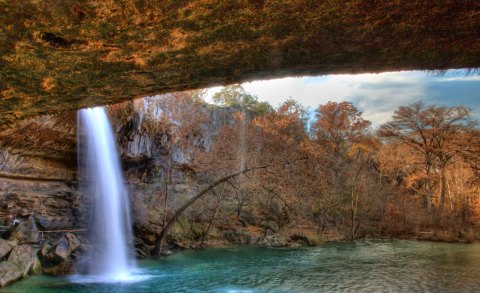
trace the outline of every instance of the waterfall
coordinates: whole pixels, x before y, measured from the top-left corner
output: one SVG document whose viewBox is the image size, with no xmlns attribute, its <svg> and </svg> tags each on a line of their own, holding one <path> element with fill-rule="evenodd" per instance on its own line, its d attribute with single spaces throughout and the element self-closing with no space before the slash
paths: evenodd
<svg viewBox="0 0 480 293">
<path fill-rule="evenodd" d="M 91 254 L 91 259 L 88 266 L 88 275 L 93 277 L 100 282 L 115 282 L 129 280 L 136 266 L 133 252 L 132 233 L 128 195 L 123 180 L 114 135 L 104 108 L 99 107 L 79 110 L 77 115 L 78 127 L 79 176 L 83 192 L 92 199 L 92 213 L 90 223 L 90 234 L 93 248 Z"/>
</svg>

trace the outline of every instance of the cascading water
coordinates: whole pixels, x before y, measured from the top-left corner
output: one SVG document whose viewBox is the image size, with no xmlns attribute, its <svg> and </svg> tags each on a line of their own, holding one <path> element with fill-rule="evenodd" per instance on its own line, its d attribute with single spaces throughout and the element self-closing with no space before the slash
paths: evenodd
<svg viewBox="0 0 480 293">
<path fill-rule="evenodd" d="M 88 275 L 98 282 L 108 282 L 129 281 L 136 267 L 135 260 L 133 255 L 132 234 L 128 196 L 123 181 L 114 136 L 104 108 L 99 107 L 95 108 L 78 110 L 78 127 L 79 173 L 83 191 L 92 198 L 92 214 L 90 224 L 90 233 L 93 249 L 88 268 Z"/>
</svg>

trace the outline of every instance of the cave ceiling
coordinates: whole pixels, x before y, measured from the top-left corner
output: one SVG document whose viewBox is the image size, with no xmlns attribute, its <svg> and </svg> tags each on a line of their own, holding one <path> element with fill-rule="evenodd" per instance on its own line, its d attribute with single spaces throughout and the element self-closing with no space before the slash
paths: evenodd
<svg viewBox="0 0 480 293">
<path fill-rule="evenodd" d="M 454 0 L 394 0 L 388 1 L 356 0 L 342 1 L 332 0 L 318 1 L 306 0 L 210 1 L 206 0 L 180 1 L 127 0 L 123 1 L 63 0 L 0 0 L 0 125 L 5 125 L 19 119 L 36 115 L 59 113 L 91 106 L 110 104 L 149 95 L 253 80 L 292 76 L 391 71 L 398 70 L 441 70 L 451 68 L 480 68 L 480 1 Z"/>
</svg>

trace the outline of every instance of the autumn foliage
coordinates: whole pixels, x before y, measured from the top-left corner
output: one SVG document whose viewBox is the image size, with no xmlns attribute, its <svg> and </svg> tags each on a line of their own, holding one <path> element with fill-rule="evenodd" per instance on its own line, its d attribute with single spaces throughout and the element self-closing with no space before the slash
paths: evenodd
<svg viewBox="0 0 480 293">
<path fill-rule="evenodd" d="M 480 206 L 479 188 L 480 172 L 480 133 L 469 109 L 461 106 L 449 107 L 417 103 L 397 108 L 391 121 L 373 130 L 371 124 L 353 104 L 348 102 L 328 102 L 315 109 L 315 117 L 309 121 L 308 111 L 292 99 L 274 109 L 263 104 L 256 113 L 258 101 L 242 91 L 228 91 L 229 102 L 248 101 L 248 108 L 238 104 L 230 105 L 231 120 L 220 127 L 209 144 L 195 146 L 191 152 L 191 168 L 205 186 L 223 177 L 229 177 L 185 210 L 185 219 L 198 229 L 198 238 L 202 245 L 208 237 L 221 237 L 230 231 L 267 235 L 270 230 L 289 235 L 314 235 L 320 239 L 331 240 L 386 236 L 470 241 L 479 234 Z M 200 125 L 208 122 L 201 107 L 190 108 L 186 117 Z M 177 133 L 183 138 L 198 135 L 202 128 L 189 126 Z M 266 166 L 232 177 L 228 175 L 257 166 Z"/>
</svg>

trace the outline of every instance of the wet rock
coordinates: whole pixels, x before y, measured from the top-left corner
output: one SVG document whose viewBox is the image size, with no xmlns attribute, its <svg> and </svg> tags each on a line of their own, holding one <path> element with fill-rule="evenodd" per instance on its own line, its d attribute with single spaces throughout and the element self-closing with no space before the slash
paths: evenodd
<svg viewBox="0 0 480 293">
<path fill-rule="evenodd" d="M 92 257 L 88 256 L 83 256 L 76 261 L 72 269 L 73 270 L 78 274 L 85 275 L 89 273 L 89 269 L 93 260 L 92 261 Z"/>
<path fill-rule="evenodd" d="M 72 258 L 73 253 L 83 246 L 79 239 L 71 233 L 66 233 L 64 236 L 60 237 L 56 245 L 52 246 L 49 242 L 45 242 L 42 246 L 39 252 L 44 267 L 48 267 L 47 271 L 51 274 L 57 274 L 62 275 L 66 272 L 66 268 L 61 264 L 64 262 L 69 262 Z M 56 268 L 52 268 L 60 265 L 62 266 Z"/>
<path fill-rule="evenodd" d="M 161 251 L 160 255 L 165 257 L 168 256 L 172 255 L 173 253 L 173 251 L 171 250 L 163 250 L 165 251 Z"/>
<path fill-rule="evenodd" d="M 42 265 L 40 260 L 37 255 L 37 257 L 35 257 L 33 265 L 30 271 L 30 274 L 34 275 L 38 275 L 42 274 Z"/>
<path fill-rule="evenodd" d="M 16 281 L 22 278 L 23 277 L 23 273 L 18 267 L 18 266 L 9 261 L 3 261 L 1 262 L 0 263 L 0 287 L 3 287 Z"/>
<path fill-rule="evenodd" d="M 66 233 L 65 236 L 66 239 L 68 243 L 70 252 L 71 253 L 77 249 L 79 247 L 80 247 L 81 242 L 80 241 L 74 234 L 70 233 Z"/>
<path fill-rule="evenodd" d="M 57 244 L 52 246 L 49 242 L 44 243 L 40 250 L 39 255 L 44 257 L 40 260 L 42 260 L 42 269 L 43 273 L 51 275 L 60 276 L 67 275 L 72 273 L 77 269 L 74 269 L 74 262 L 72 258 L 72 253 L 80 248 L 84 246 L 76 236 L 70 233 L 67 233 L 58 240 Z"/>
<path fill-rule="evenodd" d="M 57 264 L 66 261 L 69 257 L 71 252 L 69 244 L 65 236 L 62 236 L 59 240 L 57 244 L 50 250 L 47 255 L 47 260 L 50 262 Z"/>
<path fill-rule="evenodd" d="M 36 250 L 28 245 L 20 245 L 13 248 L 8 259 L 8 261 L 16 265 L 25 277 L 29 272 L 33 266 L 36 256 Z"/>
<path fill-rule="evenodd" d="M 143 258 L 149 256 L 151 251 L 153 248 L 153 246 L 149 245 L 148 246 L 145 242 L 138 238 L 135 238 L 134 242 L 135 250 L 137 256 Z"/>
<path fill-rule="evenodd" d="M 44 266 L 43 269 L 43 273 L 56 276 L 61 276 L 68 275 L 72 273 L 73 273 L 73 269 L 74 265 L 73 261 L 69 260 L 60 263 L 56 265 L 50 266 Z"/>
<path fill-rule="evenodd" d="M 19 224 L 15 227 L 13 231 L 12 231 L 8 240 L 17 242 L 19 244 L 38 244 L 41 238 L 37 226 L 35 222 L 35 218 L 33 216 L 29 216 L 28 218 L 23 220 L 21 219 Z"/>
<path fill-rule="evenodd" d="M 81 243 L 81 244 L 78 250 L 79 250 L 85 254 L 88 254 L 94 250 L 94 248 L 91 244 L 87 243 Z"/>
<path fill-rule="evenodd" d="M 7 256 L 10 251 L 16 246 L 15 242 L 5 240 L 1 238 L 0 239 L 0 260 Z"/>
<path fill-rule="evenodd" d="M 44 243 L 43 243 L 39 251 L 39 255 L 41 259 L 42 259 L 46 258 L 49 253 L 53 247 L 51 243 L 47 241 Z"/>
</svg>

